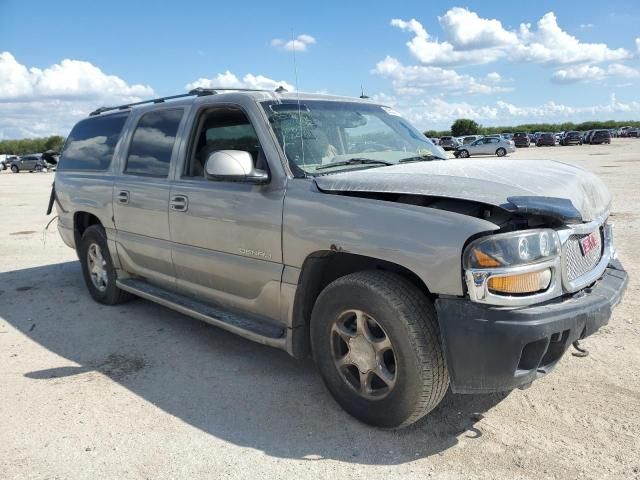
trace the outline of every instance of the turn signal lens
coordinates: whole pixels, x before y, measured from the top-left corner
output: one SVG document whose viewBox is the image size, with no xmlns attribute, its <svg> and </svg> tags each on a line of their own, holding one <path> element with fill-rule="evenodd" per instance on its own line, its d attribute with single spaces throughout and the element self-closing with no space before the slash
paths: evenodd
<svg viewBox="0 0 640 480">
<path fill-rule="evenodd" d="M 488 282 L 488 288 L 492 293 L 505 294 L 520 294 L 533 293 L 547 289 L 550 283 L 551 277 L 551 269 L 546 269 L 541 271 L 529 273 L 514 275 L 495 277 L 490 278 Z"/>
<path fill-rule="evenodd" d="M 489 255 L 485 253 L 480 250 L 473 250 L 473 254 L 476 260 L 476 264 L 480 267 L 486 268 L 491 267 L 500 267 L 501 263 Z"/>
</svg>

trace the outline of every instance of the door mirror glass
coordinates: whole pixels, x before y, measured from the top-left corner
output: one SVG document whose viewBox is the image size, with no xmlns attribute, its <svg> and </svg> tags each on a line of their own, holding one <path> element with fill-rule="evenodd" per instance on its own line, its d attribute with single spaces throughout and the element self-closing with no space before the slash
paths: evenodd
<svg viewBox="0 0 640 480">
<path fill-rule="evenodd" d="M 249 152 L 237 150 L 218 150 L 210 154 L 206 160 L 205 169 L 205 175 L 208 180 L 229 181 L 245 182 L 259 184 L 263 184 L 269 182 L 269 177 L 267 172 L 255 168 L 253 158 Z"/>
</svg>

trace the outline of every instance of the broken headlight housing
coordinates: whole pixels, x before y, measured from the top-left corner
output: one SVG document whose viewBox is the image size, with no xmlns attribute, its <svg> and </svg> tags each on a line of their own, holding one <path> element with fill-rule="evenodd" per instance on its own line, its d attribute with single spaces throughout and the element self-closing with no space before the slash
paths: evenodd
<svg viewBox="0 0 640 480">
<path fill-rule="evenodd" d="M 561 294 L 560 274 L 560 263 L 561 243 L 557 232 L 551 229 L 532 229 L 482 237 L 470 243 L 465 250 L 463 256 L 463 267 L 465 271 L 465 278 L 471 299 L 478 302 L 500 305 L 523 305 L 543 301 Z"/>
</svg>

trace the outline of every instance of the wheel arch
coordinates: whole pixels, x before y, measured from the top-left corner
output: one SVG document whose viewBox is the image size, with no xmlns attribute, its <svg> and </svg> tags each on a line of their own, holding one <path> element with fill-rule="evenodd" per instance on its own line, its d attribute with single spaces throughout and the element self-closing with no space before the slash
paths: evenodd
<svg viewBox="0 0 640 480">
<path fill-rule="evenodd" d="M 360 271 L 371 270 L 381 270 L 395 273 L 407 279 L 426 295 L 430 297 L 432 296 L 426 284 L 416 273 L 401 265 L 380 259 L 363 255 L 329 250 L 315 251 L 307 256 L 301 268 L 296 289 L 291 317 L 291 332 L 290 353 L 297 358 L 306 358 L 310 352 L 310 320 L 314 305 L 319 295 L 325 287 L 335 280 L 346 275 Z"/>
<path fill-rule="evenodd" d="M 80 244 L 80 240 L 83 234 L 87 228 L 93 225 L 103 225 L 100 219 L 95 215 L 89 212 L 85 211 L 76 211 L 73 216 L 73 227 L 75 244 L 77 249 Z"/>
</svg>

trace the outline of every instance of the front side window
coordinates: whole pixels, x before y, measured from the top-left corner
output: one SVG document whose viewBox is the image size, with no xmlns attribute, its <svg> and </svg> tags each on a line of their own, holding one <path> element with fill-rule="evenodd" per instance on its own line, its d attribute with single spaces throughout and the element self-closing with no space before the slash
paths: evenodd
<svg viewBox="0 0 640 480">
<path fill-rule="evenodd" d="M 192 144 L 191 153 L 186 167 L 185 176 L 192 177 L 203 177 L 205 164 L 210 155 L 214 152 L 222 150 L 238 150 L 250 153 L 254 161 L 254 166 L 259 169 L 267 169 L 265 156 L 262 150 L 255 130 L 245 113 L 241 109 L 233 107 L 220 107 L 205 111 L 200 115 Z"/>
<path fill-rule="evenodd" d="M 169 109 L 149 112 L 142 116 L 134 132 L 129 150 L 125 172 L 129 174 L 158 177 L 168 177 L 170 163 L 179 125 L 183 115 L 183 109 Z"/>
<path fill-rule="evenodd" d="M 444 152 L 393 110 L 387 107 L 363 103 L 315 100 L 300 102 L 282 103 L 266 102 L 262 104 L 284 152 L 294 173 L 299 176 L 325 174 L 355 168 L 370 168 L 409 161 L 446 159 Z"/>
<path fill-rule="evenodd" d="M 57 170 L 96 170 L 100 171 L 108 169 L 116 146 L 129 112 L 92 117 L 81 121 L 74 127 L 69 135 L 62 152 Z"/>
</svg>

